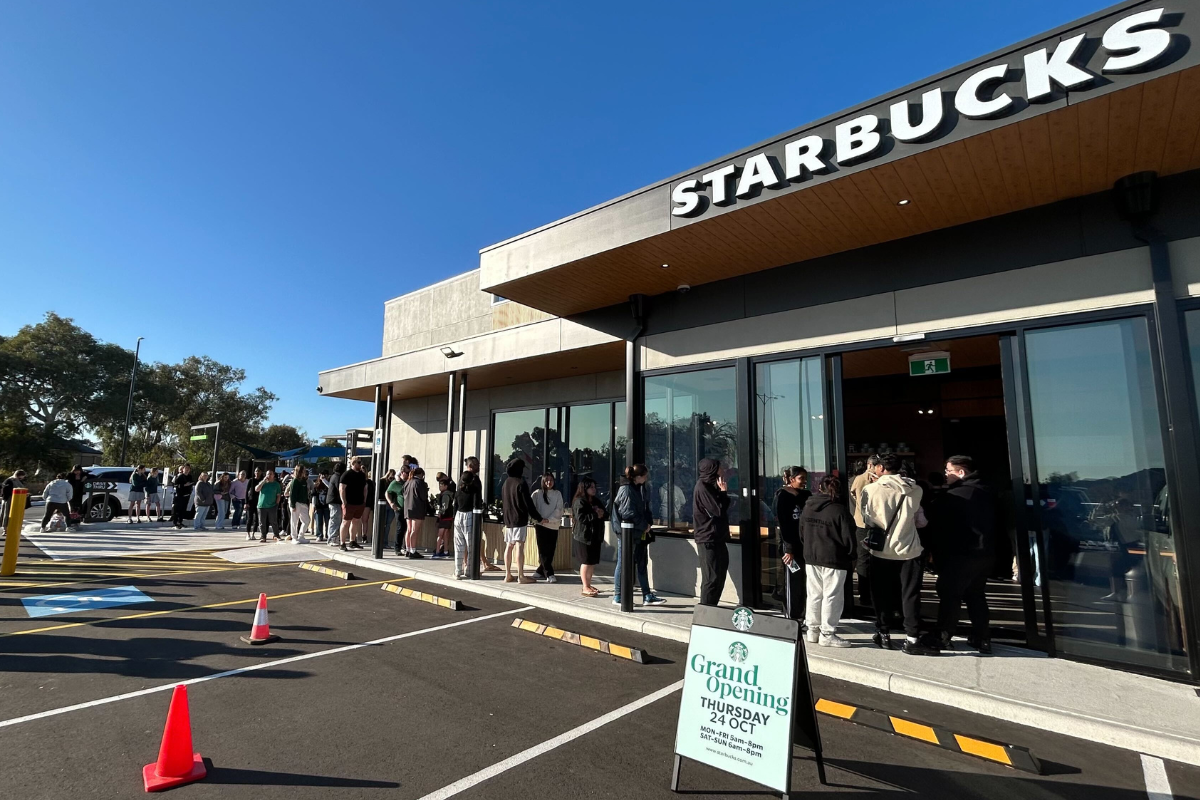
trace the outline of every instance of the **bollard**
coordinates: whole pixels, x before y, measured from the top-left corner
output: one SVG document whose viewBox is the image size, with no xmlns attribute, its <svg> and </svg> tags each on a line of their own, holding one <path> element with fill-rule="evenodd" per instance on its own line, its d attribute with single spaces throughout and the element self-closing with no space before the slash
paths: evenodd
<svg viewBox="0 0 1200 800">
<path fill-rule="evenodd" d="M 9 508 L 3 559 L 0 563 L 0 577 L 15 575 L 21 533 L 28 492 L 27 490 L 18 488 L 13 490 Z"/>
<path fill-rule="evenodd" d="M 472 513 L 472 527 L 468 550 L 469 566 L 468 576 L 472 580 L 481 580 L 482 516 L 482 509 L 474 509 Z"/>
</svg>

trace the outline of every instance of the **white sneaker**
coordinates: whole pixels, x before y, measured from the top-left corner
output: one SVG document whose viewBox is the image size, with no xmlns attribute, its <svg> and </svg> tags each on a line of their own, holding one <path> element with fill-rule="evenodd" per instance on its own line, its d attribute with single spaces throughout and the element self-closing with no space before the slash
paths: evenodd
<svg viewBox="0 0 1200 800">
<path fill-rule="evenodd" d="M 621 604 L 621 600 L 619 596 L 620 595 L 614 595 L 612 602 L 613 605 L 620 606 Z"/>
<path fill-rule="evenodd" d="M 818 643 L 821 636 L 819 629 L 815 627 L 808 627 L 806 634 L 806 640 L 810 643 Z"/>
<path fill-rule="evenodd" d="M 301 537 L 297 537 L 292 540 L 293 544 L 306 544 L 310 541 L 308 539 Z"/>
<path fill-rule="evenodd" d="M 846 640 L 835 634 L 820 634 L 819 645 L 823 647 L 848 648 L 852 646 L 850 641 Z"/>
<path fill-rule="evenodd" d="M 552 575 L 545 579 L 546 584 L 547 583 L 557 583 L 557 579 L 556 576 Z"/>
</svg>

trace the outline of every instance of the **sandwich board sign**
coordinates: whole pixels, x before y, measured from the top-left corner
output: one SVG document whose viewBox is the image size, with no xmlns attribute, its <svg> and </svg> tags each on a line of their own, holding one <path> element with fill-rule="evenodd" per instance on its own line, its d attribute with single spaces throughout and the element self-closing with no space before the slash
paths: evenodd
<svg viewBox="0 0 1200 800">
<path fill-rule="evenodd" d="M 792 748 L 796 743 L 814 751 L 821 783 L 825 781 L 820 739 L 806 658 L 797 621 L 759 614 L 742 605 L 735 609 L 698 605 L 694 611 L 676 738 L 672 791 L 678 791 L 682 759 L 689 758 L 779 791 L 785 799 L 791 794 Z"/>
</svg>

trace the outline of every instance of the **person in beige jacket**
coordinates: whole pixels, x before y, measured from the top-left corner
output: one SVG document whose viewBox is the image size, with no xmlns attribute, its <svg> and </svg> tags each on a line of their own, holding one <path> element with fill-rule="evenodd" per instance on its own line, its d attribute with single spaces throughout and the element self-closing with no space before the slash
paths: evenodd
<svg viewBox="0 0 1200 800">
<path fill-rule="evenodd" d="M 903 649 L 909 655 L 934 655 L 936 651 L 919 642 L 920 598 L 923 576 L 921 557 L 923 550 L 917 531 L 922 490 L 914 481 L 900 475 L 900 459 L 893 454 L 886 453 L 879 456 L 879 464 L 875 466 L 876 480 L 863 488 L 860 509 L 864 524 L 868 529 L 877 528 L 884 532 L 882 547 L 871 550 L 870 579 L 876 614 L 876 632 L 872 640 L 882 649 L 893 649 L 887 627 L 898 602 L 903 613 L 906 638 Z"/>
</svg>

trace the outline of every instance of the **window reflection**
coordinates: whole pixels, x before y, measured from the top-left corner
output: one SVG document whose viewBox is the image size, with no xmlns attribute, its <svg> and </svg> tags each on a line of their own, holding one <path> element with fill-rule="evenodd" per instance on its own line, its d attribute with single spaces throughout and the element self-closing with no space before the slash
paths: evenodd
<svg viewBox="0 0 1200 800">
<path fill-rule="evenodd" d="M 1041 501 L 1041 521 L 1046 544 L 1046 563 L 1039 565 L 1050 590 L 1055 643 L 1060 652 L 1169 670 L 1187 670 L 1180 614 L 1178 571 L 1167 512 L 1168 501 L 1160 424 L 1152 372 L 1146 319 L 1138 318 L 1028 332 L 1026 342 L 1032 430 Z"/>
<path fill-rule="evenodd" d="M 784 601 L 785 570 L 778 545 L 777 523 L 774 511 L 774 497 L 783 485 L 782 470 L 790 466 L 801 466 L 809 470 L 809 490 L 816 486 L 828 470 L 825 431 L 825 416 L 821 356 L 804 359 L 758 365 L 756 369 L 755 393 L 759 464 L 758 495 L 763 579 L 762 594 L 764 603 L 781 607 Z"/>
<path fill-rule="evenodd" d="M 737 458 L 736 380 L 734 368 L 729 367 L 645 378 L 645 449 L 656 523 L 678 530 L 690 529 L 692 522 L 692 495 L 697 476 L 698 462 L 704 458 L 718 458 L 724 466 L 730 495 L 737 497 L 741 489 Z M 730 510 L 731 528 L 736 528 L 740 514 L 739 503 L 732 503 Z"/>
</svg>

